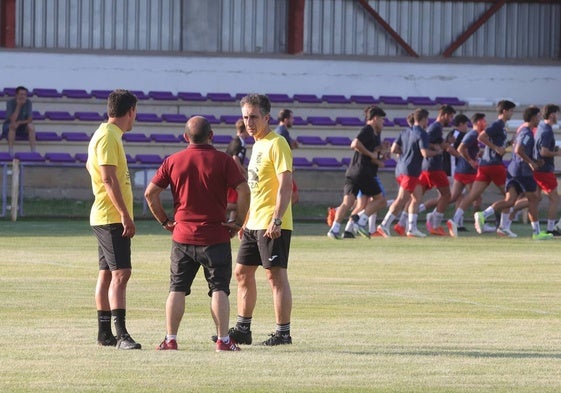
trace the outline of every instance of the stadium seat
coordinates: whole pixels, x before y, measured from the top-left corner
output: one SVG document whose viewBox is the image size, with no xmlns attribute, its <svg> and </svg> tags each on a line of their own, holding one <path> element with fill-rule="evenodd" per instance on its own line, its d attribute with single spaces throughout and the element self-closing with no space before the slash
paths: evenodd
<svg viewBox="0 0 561 393">
<path fill-rule="evenodd" d="M 136 159 L 129 154 L 127 152 L 126 156 L 128 165 L 129 164 L 132 164 L 136 163 Z"/>
<path fill-rule="evenodd" d="M 104 120 L 104 117 L 97 112 L 84 112 L 80 111 L 74 113 L 74 117 L 77 119 L 81 121 L 94 121 L 99 122 Z"/>
<path fill-rule="evenodd" d="M 221 93 L 211 92 L 213 93 L 208 93 L 206 96 L 208 100 L 215 102 L 232 102 L 236 100 L 237 99 L 230 94 L 228 93 Z"/>
<path fill-rule="evenodd" d="M 4 120 L 6 117 L 6 111 L 4 110 L 0 110 L 0 120 Z"/>
<path fill-rule="evenodd" d="M 63 96 L 68 98 L 71 99 L 91 99 L 93 96 L 85 90 L 83 89 L 63 89 L 61 92 Z"/>
<path fill-rule="evenodd" d="M 244 140 L 247 146 L 248 145 L 253 145 L 255 142 L 254 138 L 251 136 L 249 136 L 244 139 Z"/>
<path fill-rule="evenodd" d="M 380 102 L 379 100 L 370 95 L 350 95 L 350 100 L 355 103 L 363 105 L 370 105 L 379 104 Z"/>
<path fill-rule="evenodd" d="M 351 158 L 349 157 L 344 157 L 346 158 L 342 158 L 341 161 L 342 165 L 347 166 L 349 166 L 351 162 Z"/>
<path fill-rule="evenodd" d="M 86 163 L 87 162 L 88 154 L 86 153 L 76 153 L 74 156 L 75 160 L 82 163 Z"/>
<path fill-rule="evenodd" d="M 327 137 L 326 138 L 326 142 L 332 145 L 337 146 L 350 146 L 350 145 L 352 141 L 349 137 L 329 136 Z"/>
<path fill-rule="evenodd" d="M 299 116 L 294 116 L 293 119 L 293 125 L 298 126 L 307 126 L 308 124 L 308 122 L 301 117 Z M 271 123 L 275 123 L 276 121 L 276 119 L 271 118 Z"/>
<path fill-rule="evenodd" d="M 10 97 L 11 97 L 15 96 L 15 92 L 16 88 L 14 87 L 5 87 L 3 90 L 4 94 Z"/>
<path fill-rule="evenodd" d="M 208 99 L 200 93 L 196 92 L 178 92 L 177 95 L 178 98 L 185 101 L 205 101 Z"/>
<path fill-rule="evenodd" d="M 387 118 L 384 118 L 384 127 L 393 127 L 395 125 L 393 121 Z"/>
<path fill-rule="evenodd" d="M 33 120 L 45 120 L 46 118 L 45 116 L 38 111 L 34 111 L 32 112 L 33 116 Z"/>
<path fill-rule="evenodd" d="M 239 101 L 244 97 L 249 94 L 247 93 L 236 93 L 235 98 L 235 99 Z"/>
<path fill-rule="evenodd" d="M 296 139 L 300 144 L 305 145 L 311 145 L 320 146 L 325 145 L 328 143 L 320 137 L 318 136 L 298 136 Z"/>
<path fill-rule="evenodd" d="M 408 104 L 406 100 L 399 96 L 380 96 L 379 99 L 381 102 L 387 105 L 406 105 Z"/>
<path fill-rule="evenodd" d="M 322 103 L 322 100 L 315 95 L 313 94 L 296 94 L 293 96 L 294 100 L 295 100 L 301 103 Z"/>
<path fill-rule="evenodd" d="M 51 88 L 36 88 L 32 90 L 31 95 L 42 98 L 57 98 L 62 97 L 62 94 L 58 92 L 58 90 Z"/>
<path fill-rule="evenodd" d="M 396 167 L 396 160 L 391 158 L 384 161 L 384 168 L 391 169 Z"/>
<path fill-rule="evenodd" d="M 293 166 L 296 167 L 312 167 L 313 165 L 313 163 L 305 157 L 293 157 Z"/>
<path fill-rule="evenodd" d="M 312 159 L 312 163 L 317 166 L 321 168 L 338 168 L 342 167 L 342 163 L 337 160 L 336 158 L 330 157 L 315 157 Z"/>
<path fill-rule="evenodd" d="M 150 95 L 149 97 L 147 94 L 140 90 L 130 90 L 131 93 L 135 95 L 138 100 L 145 100 L 150 99 Z"/>
<path fill-rule="evenodd" d="M 332 126 L 336 125 L 336 122 L 329 117 L 325 116 L 311 116 L 307 117 L 307 122 L 312 125 L 317 126 Z"/>
<path fill-rule="evenodd" d="M 83 132 L 62 132 L 61 135 L 62 139 L 67 141 L 70 142 L 86 142 L 90 140 L 90 136 L 87 133 Z"/>
<path fill-rule="evenodd" d="M 229 135 L 218 135 L 214 134 L 213 137 L 212 142 L 216 144 L 229 144 L 233 137 Z"/>
<path fill-rule="evenodd" d="M 190 117 L 195 116 L 201 116 L 206 118 L 210 124 L 219 124 L 222 122 L 216 116 L 209 114 L 195 114 Z"/>
<path fill-rule="evenodd" d="M 162 120 L 157 114 L 153 113 L 138 113 L 137 112 L 136 121 L 141 122 L 158 123 L 162 121 Z"/>
<path fill-rule="evenodd" d="M 95 90 L 91 90 L 91 95 L 97 99 L 106 100 L 112 92 L 112 90 L 101 90 L 93 89 Z"/>
<path fill-rule="evenodd" d="M 241 120 L 241 115 L 224 115 L 220 116 L 221 123 L 222 122 L 226 124 L 235 124 L 240 118 Z"/>
<path fill-rule="evenodd" d="M 170 101 L 177 100 L 177 96 L 175 96 L 172 92 L 168 91 L 148 91 L 148 96 L 154 100 L 161 101 Z"/>
<path fill-rule="evenodd" d="M 431 97 L 425 96 L 409 96 L 408 95 L 407 100 L 410 104 L 417 106 L 433 106 L 437 104 L 438 103 L 430 98 Z"/>
<path fill-rule="evenodd" d="M 123 140 L 129 142 L 147 143 L 151 142 L 151 139 L 144 134 L 142 133 L 135 133 L 127 132 L 123 134 Z"/>
<path fill-rule="evenodd" d="M 164 161 L 163 160 L 159 155 L 155 154 L 137 154 L 135 157 L 136 161 L 142 164 L 160 164 Z"/>
<path fill-rule="evenodd" d="M 349 117 L 339 116 L 341 117 L 336 117 L 335 121 L 342 126 L 351 126 L 356 127 L 363 126 L 366 124 L 360 118 L 356 117 Z"/>
<path fill-rule="evenodd" d="M 0 162 L 11 162 L 13 158 L 12 157 L 8 152 L 0 152 Z"/>
<path fill-rule="evenodd" d="M 39 141 L 61 141 L 62 137 L 57 134 L 56 132 L 48 131 L 37 131 L 36 134 L 36 140 Z"/>
<path fill-rule="evenodd" d="M 271 103 L 293 103 L 294 99 L 288 95 L 287 94 L 283 94 L 269 93 L 271 94 L 266 94 L 269 99 Z"/>
<path fill-rule="evenodd" d="M 180 142 L 176 135 L 172 134 L 150 134 L 150 139 L 158 143 L 178 143 Z"/>
<path fill-rule="evenodd" d="M 76 119 L 73 115 L 66 111 L 46 111 L 44 114 L 47 119 L 54 121 L 72 121 Z"/>
<path fill-rule="evenodd" d="M 330 104 L 347 104 L 351 102 L 351 100 L 347 98 L 343 95 L 322 95 L 321 97 L 322 101 L 326 102 Z"/>
<path fill-rule="evenodd" d="M 161 114 L 161 119 L 166 122 L 175 123 L 184 123 L 189 119 L 183 114 Z"/>
<path fill-rule="evenodd" d="M 461 106 L 466 105 L 466 102 L 457 98 L 458 97 L 453 97 L 437 96 L 436 98 L 435 96 L 435 101 L 442 105 L 444 105 Z"/>
<path fill-rule="evenodd" d="M 69 153 L 63 152 L 49 152 L 45 154 L 45 159 L 48 161 L 55 163 L 75 163 L 76 159 Z"/>
<path fill-rule="evenodd" d="M 16 158 L 23 162 L 44 162 L 45 160 L 43 156 L 40 153 L 36 152 L 16 152 L 14 156 Z"/>
<path fill-rule="evenodd" d="M 406 118 L 404 117 L 397 117 L 393 119 L 394 123 L 394 124 L 403 127 L 409 127 L 409 125 Z"/>
</svg>

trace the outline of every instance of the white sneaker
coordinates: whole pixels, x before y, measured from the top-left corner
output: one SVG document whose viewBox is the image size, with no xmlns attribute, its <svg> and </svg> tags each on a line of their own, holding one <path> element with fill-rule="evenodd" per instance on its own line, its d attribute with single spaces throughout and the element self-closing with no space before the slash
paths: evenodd
<svg viewBox="0 0 561 393">
<path fill-rule="evenodd" d="M 427 230 L 429 233 L 432 232 L 433 229 L 432 224 L 433 213 L 431 212 L 430 212 L 426 214 L 426 226 Z"/>
<path fill-rule="evenodd" d="M 412 229 L 414 230 L 409 230 L 407 233 L 407 237 L 412 237 L 423 238 L 427 236 L 427 235 L 421 232 L 417 229 Z"/>
<path fill-rule="evenodd" d="M 449 231 L 449 235 L 452 237 L 457 237 L 458 235 L 458 231 L 456 223 L 451 219 L 448 219 L 446 223 Z"/>
<path fill-rule="evenodd" d="M 518 236 L 509 229 L 503 229 L 499 227 L 496 231 L 499 236 L 511 238 L 517 238 Z"/>
<path fill-rule="evenodd" d="M 483 229 L 485 222 L 485 218 L 483 212 L 475 212 L 474 215 L 474 226 L 477 233 L 479 234 L 483 233 Z"/>
</svg>

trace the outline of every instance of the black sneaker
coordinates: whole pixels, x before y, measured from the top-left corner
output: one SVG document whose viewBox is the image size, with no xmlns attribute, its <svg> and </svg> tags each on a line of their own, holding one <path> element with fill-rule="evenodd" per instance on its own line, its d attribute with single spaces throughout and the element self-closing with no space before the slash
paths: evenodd
<svg viewBox="0 0 561 393">
<path fill-rule="evenodd" d="M 238 344 L 242 344 L 251 345 L 252 341 L 252 334 L 250 330 L 246 332 L 239 330 L 235 327 L 233 327 L 229 329 L 228 333 L 229 337 L 233 339 Z M 213 335 L 212 337 L 211 335 L 211 340 L 216 343 L 218 339 L 218 335 Z"/>
<path fill-rule="evenodd" d="M 561 232 L 555 229 L 554 230 L 548 231 L 547 232 L 548 234 L 552 234 L 554 237 L 558 237 L 561 236 Z"/>
<path fill-rule="evenodd" d="M 121 338 L 117 340 L 116 347 L 118 349 L 128 350 L 135 349 L 141 349 L 141 344 L 135 342 L 129 334 L 124 334 L 126 335 L 121 336 Z"/>
<path fill-rule="evenodd" d="M 269 346 L 285 345 L 292 344 L 292 340 L 290 335 L 284 335 L 280 332 L 276 332 L 272 334 L 271 334 L 269 338 L 270 339 L 268 339 L 262 343 L 262 345 Z"/>
<path fill-rule="evenodd" d="M 99 339 L 98 338 L 97 344 L 100 346 L 116 346 L 117 342 L 117 338 L 115 336 L 111 335 L 107 336 L 103 337 L 105 338 Z"/>
<path fill-rule="evenodd" d="M 459 232 L 469 232 L 469 230 L 464 226 L 460 227 L 458 227 L 457 230 Z"/>
<path fill-rule="evenodd" d="M 343 238 L 348 239 L 352 238 L 353 240 L 355 237 L 355 236 L 352 232 L 348 231 L 344 231 Z"/>
</svg>

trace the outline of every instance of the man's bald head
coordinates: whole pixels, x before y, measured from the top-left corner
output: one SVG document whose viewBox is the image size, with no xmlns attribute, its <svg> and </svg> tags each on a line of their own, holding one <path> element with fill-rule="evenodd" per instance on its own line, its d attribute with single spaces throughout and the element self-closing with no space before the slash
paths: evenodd
<svg viewBox="0 0 561 393">
<path fill-rule="evenodd" d="M 187 122 L 185 128 L 185 137 L 190 143 L 199 144 L 206 144 L 210 142 L 209 140 L 211 136 L 212 132 L 210 124 L 207 119 L 201 116 L 192 116 Z"/>
</svg>

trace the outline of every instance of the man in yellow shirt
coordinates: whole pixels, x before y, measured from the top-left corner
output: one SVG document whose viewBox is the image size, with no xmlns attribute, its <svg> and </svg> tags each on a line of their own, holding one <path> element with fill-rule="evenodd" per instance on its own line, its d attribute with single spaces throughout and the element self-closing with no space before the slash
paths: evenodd
<svg viewBox="0 0 561 393">
<path fill-rule="evenodd" d="M 250 94 L 242 99 L 240 103 L 243 118 L 248 132 L 255 140 L 248 168 L 248 182 L 251 192 L 250 206 L 247 220 L 244 226 L 234 274 L 238 282 L 237 303 L 238 314 L 236 326 L 230 329 L 230 336 L 240 344 L 251 344 L 252 340 L 250 327 L 257 296 L 255 277 L 256 270 L 260 264 L 264 268 L 273 293 L 273 302 L 276 320 L 276 331 L 262 344 L 269 346 L 291 344 L 290 325 L 292 298 L 287 269 L 292 229 L 291 197 L 292 193 L 292 155 L 290 147 L 283 137 L 270 130 L 269 125 L 271 104 L 266 95 Z"/>
<path fill-rule="evenodd" d="M 126 310 L 126 287 L 131 274 L 131 239 L 135 234 L 135 225 L 133 219 L 133 200 L 131 182 L 121 136 L 131 130 L 135 120 L 137 98 L 126 90 L 115 90 L 109 96 L 107 105 L 108 121 L 100 125 L 93 135 L 88 147 L 88 159 L 86 167 L 91 177 L 92 189 L 95 197 L 90 216 L 90 223 L 98 241 L 99 269 L 95 297 L 98 314 L 98 344 L 102 346 L 115 346 L 119 349 L 140 349 L 141 345 L 135 342 L 128 333 L 125 322 Z M 111 319 L 113 319 L 117 335 L 113 336 L 111 328 Z"/>
</svg>

